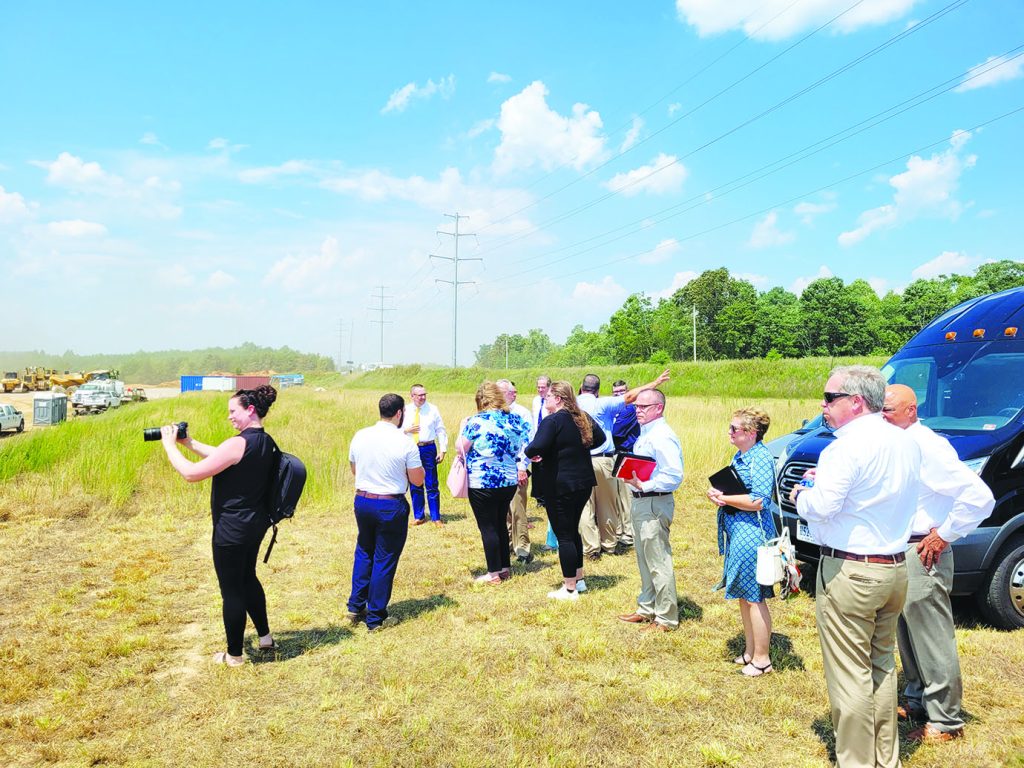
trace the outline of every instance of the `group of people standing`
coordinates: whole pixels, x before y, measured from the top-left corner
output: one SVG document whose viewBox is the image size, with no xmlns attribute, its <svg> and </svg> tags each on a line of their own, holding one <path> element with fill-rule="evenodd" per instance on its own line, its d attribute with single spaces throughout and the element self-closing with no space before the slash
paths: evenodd
<svg viewBox="0 0 1024 768">
<path fill-rule="evenodd" d="M 915 391 L 902 384 L 887 385 L 877 368 L 854 366 L 835 369 L 826 382 L 821 411 L 837 438 L 788 497 L 820 546 L 815 599 L 818 632 L 840 766 L 899 766 L 897 718 L 924 722 L 907 736 L 913 740 L 947 741 L 963 735 L 962 686 L 950 601 L 954 568 L 949 544 L 973 531 L 994 509 L 993 494 L 944 439 L 918 421 Z M 617 618 L 648 630 L 671 631 L 680 621 L 669 533 L 674 513 L 673 493 L 683 480 L 683 458 L 678 438 L 665 419 L 666 397 L 657 387 L 670 377 L 667 370 L 654 381 L 630 390 L 619 380 L 611 397 L 600 397 L 598 377 L 586 375 L 577 394 L 568 382 L 540 378 L 532 412 L 517 404 L 514 382 L 482 382 L 476 393 L 477 413 L 464 419 L 454 446 L 468 468 L 468 498 L 481 535 L 487 571 L 475 580 L 484 587 L 498 587 L 511 576 L 510 557 L 530 562 L 525 486 L 532 473 L 533 494 L 545 508 L 557 545 L 563 583 L 547 597 L 571 602 L 586 590 L 584 560 L 635 548 L 641 587 L 635 609 Z M 378 403 L 380 421 L 353 436 L 348 457 L 355 480 L 356 544 L 347 618 L 375 632 L 386 626 L 394 576 L 410 527 L 430 521 L 442 527 L 437 468 L 449 449 L 442 417 L 417 384 L 408 406 L 400 394 L 385 394 Z M 227 648 L 213 659 L 233 667 L 244 663 L 242 643 L 247 615 L 257 628 L 259 650 L 275 649 L 255 561 L 269 525 L 267 503 L 280 451 L 262 426 L 277 391 L 266 386 L 237 392 L 228 402 L 228 419 L 239 433 L 215 447 L 178 435 L 178 425 L 162 427 L 162 441 L 172 467 L 190 482 L 212 477 L 213 559 L 222 595 Z M 725 597 L 739 601 L 745 648 L 735 661 L 750 678 L 770 673 L 771 618 L 765 603 L 773 591 L 755 580 L 756 547 L 775 535 L 774 460 L 762 442 L 771 419 L 756 407 L 734 411 L 727 432 L 736 452 L 731 463 L 748 492 L 728 494 L 710 487 L 706 496 L 716 505 Z M 634 454 L 654 460 L 650 477 L 613 475 L 613 459 L 627 439 Z M 894 651 L 898 642 L 906 682 L 905 705 L 898 707 Z M 187 460 L 178 447 L 188 448 L 199 460 Z"/>
</svg>

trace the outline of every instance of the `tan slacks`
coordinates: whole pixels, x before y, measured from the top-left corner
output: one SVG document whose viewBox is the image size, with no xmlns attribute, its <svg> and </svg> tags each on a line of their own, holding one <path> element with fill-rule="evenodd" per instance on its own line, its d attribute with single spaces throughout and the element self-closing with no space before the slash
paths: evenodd
<svg viewBox="0 0 1024 768">
<path fill-rule="evenodd" d="M 632 523 L 634 531 L 634 542 L 641 582 L 641 591 L 637 599 L 637 614 L 652 618 L 660 624 L 675 629 L 678 625 L 678 598 L 669 535 L 674 513 L 674 497 L 670 495 L 636 498 L 632 499 Z"/>
<path fill-rule="evenodd" d="M 894 654 L 896 629 L 907 591 L 907 570 L 905 562 L 895 565 L 866 563 L 822 557 L 818 567 L 816 602 L 817 625 L 836 741 L 837 764 L 842 768 L 894 768 L 900 765 L 897 731 L 897 678 Z"/>
<path fill-rule="evenodd" d="M 621 523 L 618 511 L 618 482 L 611 474 L 614 462 L 614 457 L 602 457 L 594 456 L 592 461 L 597 483 L 583 511 L 579 526 L 579 532 L 583 542 L 584 554 L 591 555 L 614 552 L 619 539 L 618 533 Z"/>
<path fill-rule="evenodd" d="M 632 546 L 634 542 L 633 528 L 631 519 L 632 493 L 630 486 L 620 480 L 615 480 L 618 491 L 618 510 L 620 517 L 620 525 L 617 533 L 620 542 L 625 545 Z"/>
<path fill-rule="evenodd" d="M 507 525 L 509 532 L 510 549 L 514 555 L 525 557 L 530 554 L 530 544 L 527 509 L 527 484 L 518 485 L 515 495 L 510 503 Z"/>
</svg>

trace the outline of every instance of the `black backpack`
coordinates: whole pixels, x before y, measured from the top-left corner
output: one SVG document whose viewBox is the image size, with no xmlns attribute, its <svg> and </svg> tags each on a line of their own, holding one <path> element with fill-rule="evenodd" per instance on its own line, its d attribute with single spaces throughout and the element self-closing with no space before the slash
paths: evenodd
<svg viewBox="0 0 1024 768">
<path fill-rule="evenodd" d="M 277 458 L 272 476 L 271 487 L 268 496 L 268 515 L 273 527 L 273 534 L 263 561 L 267 563 L 276 540 L 278 523 L 293 516 L 306 482 L 307 472 L 304 463 L 294 455 L 278 450 L 275 445 Z"/>
</svg>

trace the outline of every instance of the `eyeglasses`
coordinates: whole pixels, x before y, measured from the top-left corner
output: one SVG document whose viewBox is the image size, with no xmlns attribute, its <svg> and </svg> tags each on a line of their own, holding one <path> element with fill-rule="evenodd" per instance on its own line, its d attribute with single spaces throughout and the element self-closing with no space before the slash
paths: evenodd
<svg viewBox="0 0 1024 768">
<path fill-rule="evenodd" d="M 744 427 L 740 426 L 730 425 L 728 429 L 730 434 L 734 434 L 739 432 L 743 432 L 748 431 Z"/>
<path fill-rule="evenodd" d="M 640 409 L 644 409 L 644 410 L 661 404 L 656 402 L 654 403 L 643 404 L 637 403 L 635 404 L 635 408 L 639 410 Z"/>
<path fill-rule="evenodd" d="M 881 409 L 883 413 L 892 413 L 896 411 L 895 407 L 889 406 L 885 406 Z"/>
<path fill-rule="evenodd" d="M 827 392 L 827 391 L 823 393 L 823 399 L 826 404 L 831 404 L 835 401 L 842 398 L 853 396 L 851 393 L 839 392 Z"/>
</svg>

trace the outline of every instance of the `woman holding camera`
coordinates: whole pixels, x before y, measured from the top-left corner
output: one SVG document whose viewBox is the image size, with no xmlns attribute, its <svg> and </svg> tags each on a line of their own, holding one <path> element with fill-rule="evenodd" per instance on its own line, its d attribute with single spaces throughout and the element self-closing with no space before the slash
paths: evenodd
<svg viewBox="0 0 1024 768">
<path fill-rule="evenodd" d="M 213 661 L 234 667 L 244 663 L 243 644 L 246 614 L 251 618 L 259 635 L 258 646 L 260 650 L 272 650 L 275 646 L 269 627 L 264 590 L 256 574 L 256 564 L 261 543 L 270 524 L 268 513 L 268 496 L 272 489 L 272 474 L 277 465 L 279 451 L 273 439 L 264 430 L 262 421 L 276 398 L 276 390 L 267 384 L 252 390 L 238 390 L 228 403 L 228 420 L 239 433 L 214 448 L 186 436 L 179 439 L 177 424 L 161 427 L 161 440 L 171 464 L 188 482 L 197 482 L 212 477 L 211 507 L 213 520 L 213 561 L 223 601 L 223 618 L 227 640 L 227 651 L 214 654 Z M 178 449 L 180 443 L 201 458 L 196 462 L 189 460 Z"/>
</svg>

